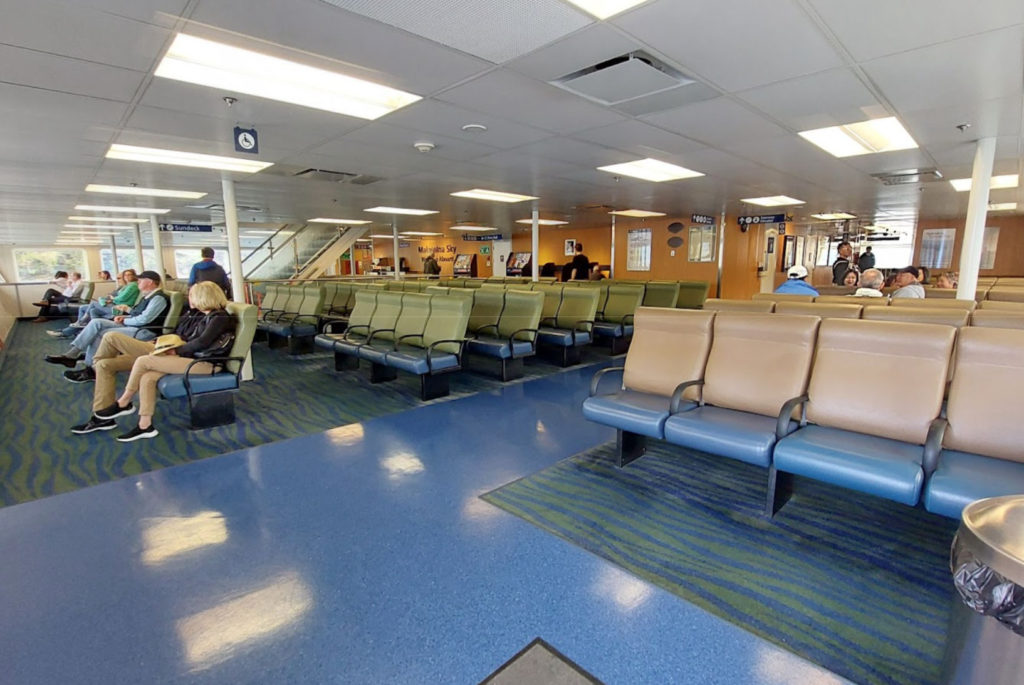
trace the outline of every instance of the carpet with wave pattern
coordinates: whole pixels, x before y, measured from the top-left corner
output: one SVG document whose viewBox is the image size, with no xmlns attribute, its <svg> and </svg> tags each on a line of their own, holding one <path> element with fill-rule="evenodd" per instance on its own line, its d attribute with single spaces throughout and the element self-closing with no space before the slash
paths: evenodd
<svg viewBox="0 0 1024 685">
<path fill-rule="evenodd" d="M 893 683 L 919 685 L 938 682 L 952 589 L 947 557 L 956 522 L 913 508 L 798 478 L 794 496 L 772 520 L 761 518 L 766 478 L 765 469 L 653 442 L 645 456 L 621 470 L 614 465 L 614 444 L 604 445 L 483 495 L 484 499 L 786 649 L 858 683 Z"/>
</svg>

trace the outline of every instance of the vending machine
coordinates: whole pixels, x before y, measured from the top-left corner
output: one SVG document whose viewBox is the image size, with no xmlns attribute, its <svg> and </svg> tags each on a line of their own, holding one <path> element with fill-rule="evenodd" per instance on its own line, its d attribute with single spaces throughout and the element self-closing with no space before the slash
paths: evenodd
<svg viewBox="0 0 1024 685">
<path fill-rule="evenodd" d="M 453 272 L 454 276 L 463 277 L 477 277 L 477 254 L 457 254 L 453 266 Z"/>
</svg>

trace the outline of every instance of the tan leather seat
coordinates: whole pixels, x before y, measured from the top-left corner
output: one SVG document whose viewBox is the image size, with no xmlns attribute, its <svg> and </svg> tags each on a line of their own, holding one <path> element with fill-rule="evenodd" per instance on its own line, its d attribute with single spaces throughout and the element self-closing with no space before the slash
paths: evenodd
<svg viewBox="0 0 1024 685">
<path fill-rule="evenodd" d="M 775 314 L 789 314 L 817 316 L 823 318 L 845 318 L 856 319 L 861 317 L 862 305 L 854 303 L 821 303 L 817 301 L 811 303 L 799 302 L 776 302 Z"/>
<path fill-rule="evenodd" d="M 1024 312 L 1024 302 L 1003 301 L 991 300 L 986 300 L 978 303 L 978 308 L 985 310 L 1001 310 L 1020 311 Z"/>
<path fill-rule="evenodd" d="M 730 299 L 710 298 L 705 301 L 703 308 L 706 310 L 736 312 L 771 313 L 774 309 L 774 301 L 770 300 L 746 300 Z"/>
<path fill-rule="evenodd" d="M 889 306 L 889 301 L 888 297 L 859 297 L 851 296 L 821 295 L 815 298 L 814 302 L 824 304 L 856 304 L 863 307 L 870 306 Z"/>
<path fill-rule="evenodd" d="M 972 300 L 950 299 L 928 299 L 927 297 L 923 299 L 917 298 L 895 298 L 891 301 L 890 305 L 894 307 L 929 307 L 959 309 L 963 309 L 969 311 L 973 311 L 977 305 L 976 301 Z"/>
<path fill-rule="evenodd" d="M 861 317 L 866 320 L 887 321 L 899 321 L 911 323 L 923 323 L 953 326 L 958 328 L 967 325 L 970 315 L 969 311 L 957 308 L 929 307 L 912 307 L 893 306 L 889 307 L 875 307 L 865 308 Z"/>
<path fill-rule="evenodd" d="M 761 301 L 766 300 L 776 302 L 814 302 L 815 296 L 811 295 L 803 295 L 787 293 L 758 293 L 753 295 L 751 299 L 755 301 Z"/>
<path fill-rule="evenodd" d="M 1024 329 L 1024 309 L 1019 311 L 1015 310 L 997 309 L 986 309 L 972 312 L 970 325 L 974 327 Z"/>
<path fill-rule="evenodd" d="M 626 358 L 622 385 L 627 389 L 670 398 L 680 382 L 703 379 L 704 369 L 712 339 L 712 329 L 715 313 L 710 311 L 682 310 L 656 307 L 638 307 L 635 314 L 633 341 Z M 688 399 L 697 399 L 697 389 L 691 388 L 683 396 Z"/>
<path fill-rule="evenodd" d="M 1008 286 L 1002 284 L 1002 278 L 999 283 L 991 288 L 986 295 L 987 300 L 1014 302 L 1024 302 L 1024 288 L 1019 285 Z"/>
</svg>

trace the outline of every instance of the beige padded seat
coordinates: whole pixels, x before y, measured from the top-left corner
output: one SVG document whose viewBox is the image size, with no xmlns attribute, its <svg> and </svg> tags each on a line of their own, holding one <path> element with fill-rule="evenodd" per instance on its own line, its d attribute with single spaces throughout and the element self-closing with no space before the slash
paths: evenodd
<svg viewBox="0 0 1024 685">
<path fill-rule="evenodd" d="M 861 317 L 862 305 L 854 303 L 820 303 L 816 301 L 812 303 L 798 302 L 777 302 L 775 308 L 775 314 L 789 314 L 817 316 L 823 318 L 841 318 L 856 319 Z"/>
<path fill-rule="evenodd" d="M 706 310 L 736 312 L 770 313 L 774 310 L 775 302 L 770 300 L 746 300 L 730 299 L 710 298 L 705 301 L 703 308 Z"/>
<path fill-rule="evenodd" d="M 972 311 L 976 308 L 977 304 L 974 300 L 950 299 L 943 299 L 895 298 L 891 301 L 890 306 L 895 307 L 915 307 L 913 308 L 928 307 L 958 309 L 962 309 L 968 311 Z"/>
<path fill-rule="evenodd" d="M 815 285 L 814 288 L 819 292 L 819 296 L 846 296 L 853 295 L 857 288 L 847 286 L 828 285 L 820 286 Z"/>
<path fill-rule="evenodd" d="M 1003 286 L 1019 287 L 1024 286 L 1024 277 L 998 277 L 994 285 Z"/>
<path fill-rule="evenodd" d="M 702 379 L 712 340 L 712 328 L 715 312 L 649 307 L 638 307 L 634 317 L 634 338 L 626 359 L 622 385 L 628 389 L 670 398 L 678 385 L 685 381 Z M 697 399 L 697 388 L 689 388 L 683 396 L 687 399 Z"/>
<path fill-rule="evenodd" d="M 979 302 L 978 307 L 984 310 L 998 310 L 1019 311 L 1024 312 L 1024 303 L 1020 302 L 986 300 L 982 302 Z"/>
<path fill-rule="evenodd" d="M 861 317 L 866 320 L 885 321 L 898 321 L 912 323 L 923 323 L 953 326 L 959 328 L 968 324 L 970 312 L 962 309 L 934 307 L 872 307 L 864 309 Z"/>
<path fill-rule="evenodd" d="M 925 287 L 926 300 L 945 299 L 956 299 L 956 289 L 945 289 L 933 287 Z"/>
<path fill-rule="evenodd" d="M 831 304 L 857 304 L 864 307 L 869 306 L 889 306 L 889 301 L 888 297 L 861 297 L 847 296 L 821 295 L 814 299 L 814 303 Z"/>
<path fill-rule="evenodd" d="M 985 299 L 989 300 L 1015 302 L 1024 302 L 1024 288 L 1019 285 L 1010 286 L 1002 285 L 1002 278 L 999 283 L 988 291 Z"/>
<path fill-rule="evenodd" d="M 970 325 L 974 327 L 1024 329 L 1024 309 L 1019 311 L 1004 309 L 985 309 L 972 312 Z"/>
<path fill-rule="evenodd" d="M 809 303 L 814 301 L 814 295 L 804 295 L 780 293 L 758 293 L 753 295 L 751 299 L 755 301 L 764 301 L 766 300 L 776 302 L 805 302 Z"/>
</svg>

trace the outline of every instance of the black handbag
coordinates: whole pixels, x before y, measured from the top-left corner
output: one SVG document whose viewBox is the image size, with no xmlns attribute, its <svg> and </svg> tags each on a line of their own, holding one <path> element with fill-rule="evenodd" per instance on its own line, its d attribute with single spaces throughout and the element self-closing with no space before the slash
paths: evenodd
<svg viewBox="0 0 1024 685">
<path fill-rule="evenodd" d="M 229 355 L 234 343 L 235 336 L 233 332 L 224 332 L 207 348 L 193 353 L 192 359 L 204 359 L 218 357 L 225 357 Z"/>
</svg>

